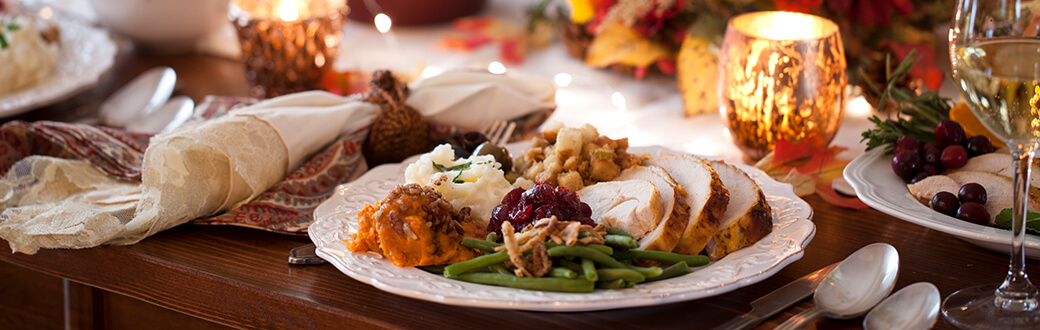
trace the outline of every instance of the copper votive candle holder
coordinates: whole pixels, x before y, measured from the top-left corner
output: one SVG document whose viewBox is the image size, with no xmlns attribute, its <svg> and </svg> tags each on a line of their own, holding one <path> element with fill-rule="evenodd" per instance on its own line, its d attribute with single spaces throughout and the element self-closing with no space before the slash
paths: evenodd
<svg viewBox="0 0 1040 330">
<path fill-rule="evenodd" d="M 832 140 L 841 123 L 845 106 L 846 68 L 843 46 L 838 27 L 834 22 L 817 16 L 788 12 L 756 12 L 737 16 L 729 21 L 720 55 L 718 87 L 719 103 L 735 143 L 744 153 L 748 160 L 755 161 L 767 155 L 781 138 L 794 143 L 812 142 L 824 146 Z"/>
<path fill-rule="evenodd" d="M 322 77 L 332 66 L 338 53 L 343 22 L 349 10 L 344 0 L 235 0 L 228 13 L 238 32 L 244 62 L 252 96 L 260 98 L 268 98 L 291 93 L 319 88 Z"/>
</svg>

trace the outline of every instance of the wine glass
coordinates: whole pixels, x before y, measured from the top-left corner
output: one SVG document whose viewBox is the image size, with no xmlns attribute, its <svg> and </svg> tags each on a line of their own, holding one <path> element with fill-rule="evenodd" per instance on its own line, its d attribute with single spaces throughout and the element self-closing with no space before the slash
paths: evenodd
<svg viewBox="0 0 1040 330">
<path fill-rule="evenodd" d="M 1040 139 L 1040 116 L 1037 109 L 1040 93 L 1040 9 L 1033 1 L 1013 0 L 959 0 L 950 31 L 950 52 L 956 83 L 973 113 L 989 131 L 1007 143 L 1013 157 L 1013 233 L 1009 273 L 1002 284 L 971 287 L 953 293 L 943 302 L 943 314 L 947 321 L 961 328 L 999 329 L 1040 328 L 1040 312 L 1037 287 L 1031 284 L 1025 271 L 1025 252 L 1024 248 L 1026 208 L 1028 202 L 1029 170 Z"/>
</svg>

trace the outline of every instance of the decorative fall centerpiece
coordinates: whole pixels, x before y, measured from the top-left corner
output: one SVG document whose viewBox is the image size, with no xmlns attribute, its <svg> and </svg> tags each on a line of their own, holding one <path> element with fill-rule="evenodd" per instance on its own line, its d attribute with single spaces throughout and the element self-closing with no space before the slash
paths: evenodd
<svg viewBox="0 0 1040 330">
<path fill-rule="evenodd" d="M 624 72 L 631 72 L 637 78 L 642 78 L 651 70 L 671 75 L 676 73 L 676 56 L 688 29 L 694 18 L 692 2 L 685 0 L 570 0 L 572 10 L 569 20 L 562 20 L 562 36 L 569 53 L 573 56 L 582 59 L 590 66 L 600 68 L 610 68 Z"/>
<path fill-rule="evenodd" d="M 775 10 L 808 13 L 833 20 L 840 27 L 852 84 L 860 85 L 864 83 L 856 73 L 862 68 L 869 74 L 868 78 L 877 84 L 885 82 L 885 54 L 892 53 L 900 59 L 914 49 L 923 58 L 901 85 L 914 87 L 927 86 L 929 90 L 937 90 L 944 76 L 935 64 L 935 49 L 942 35 L 935 32 L 935 27 L 950 20 L 952 0 L 639 0 L 567 0 L 568 10 L 562 10 L 559 18 L 562 38 L 570 54 L 597 68 L 608 68 L 630 73 L 639 79 L 652 72 L 676 75 L 678 87 L 683 97 L 685 113 L 689 115 L 718 111 L 715 92 L 718 54 L 727 21 L 735 15 L 754 11 Z M 534 10 L 530 18 L 537 19 L 546 16 Z"/>
</svg>

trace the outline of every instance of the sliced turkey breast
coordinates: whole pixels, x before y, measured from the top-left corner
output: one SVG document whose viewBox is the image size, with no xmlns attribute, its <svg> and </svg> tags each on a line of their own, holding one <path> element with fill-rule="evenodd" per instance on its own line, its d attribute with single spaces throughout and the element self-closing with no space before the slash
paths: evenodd
<svg viewBox="0 0 1040 330">
<path fill-rule="evenodd" d="M 926 205 L 930 206 L 930 203 L 935 194 L 944 191 L 951 192 L 956 195 L 961 186 L 956 180 L 944 175 L 934 175 L 925 178 L 915 183 L 909 184 L 907 186 L 912 196 L 913 196 L 920 202 Z"/>
<path fill-rule="evenodd" d="M 738 249 L 752 245 L 767 235 L 772 229 L 772 213 L 764 194 L 757 184 L 743 171 L 732 165 L 719 161 L 707 161 L 716 172 L 729 192 L 729 202 L 720 222 L 719 227 L 705 248 L 708 256 L 713 260 L 717 260 Z"/>
<path fill-rule="evenodd" d="M 598 222 L 623 230 L 637 238 L 646 236 L 653 231 L 663 215 L 664 205 L 659 192 L 653 183 L 648 180 L 629 180 L 627 181 L 615 181 L 601 182 L 585 187 L 577 192 L 580 200 L 588 204 L 593 211 L 591 218 Z"/>
<path fill-rule="evenodd" d="M 711 239 L 718 228 L 722 217 L 730 200 L 729 193 L 718 175 L 702 158 L 690 155 L 663 155 L 656 158 L 643 162 L 643 165 L 661 167 L 670 174 L 673 179 L 683 187 L 687 194 L 686 199 L 687 204 L 690 208 L 689 219 L 678 244 L 673 252 L 690 255 L 700 253 Z"/>
<path fill-rule="evenodd" d="M 913 184 L 908 185 L 911 194 L 924 204 L 930 206 L 930 202 L 936 193 L 944 191 L 957 195 L 961 186 L 968 183 L 977 183 L 983 186 L 987 193 L 987 200 L 984 205 L 990 216 L 989 224 L 993 225 L 997 214 L 1005 208 L 1012 208 L 1013 199 L 1013 184 L 1011 178 L 987 172 L 971 171 L 959 171 L 943 175 L 933 175 Z M 1040 208 L 1040 189 L 1031 186 L 1028 194 L 1029 200 L 1027 204 L 1027 210 L 1037 212 Z"/>
<path fill-rule="evenodd" d="M 672 251 L 679 242 L 684 229 L 688 223 L 690 207 L 686 202 L 687 192 L 663 169 L 656 166 L 633 166 L 623 171 L 614 179 L 615 181 L 646 180 L 652 182 L 660 193 L 662 202 L 664 206 L 662 217 L 655 225 L 655 229 L 645 236 L 639 237 L 640 249 L 662 251 Z"/>
<path fill-rule="evenodd" d="M 1010 178 L 1014 176 L 1014 169 L 1012 166 L 1012 155 L 1004 153 L 990 153 L 969 158 L 966 164 L 960 168 L 946 171 L 946 174 L 958 172 L 971 171 L 986 172 L 995 174 Z M 1040 187 L 1040 175 L 1030 175 L 1030 185 L 1034 187 Z M 1031 173 L 1040 173 L 1040 166 L 1034 162 L 1031 166 Z"/>
</svg>

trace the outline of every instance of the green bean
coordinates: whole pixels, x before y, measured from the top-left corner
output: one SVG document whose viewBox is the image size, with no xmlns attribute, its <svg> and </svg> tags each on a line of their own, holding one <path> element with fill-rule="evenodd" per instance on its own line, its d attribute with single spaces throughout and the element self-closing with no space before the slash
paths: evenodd
<svg viewBox="0 0 1040 330">
<path fill-rule="evenodd" d="M 680 261 L 665 269 L 663 271 L 660 275 L 652 277 L 648 277 L 646 281 L 656 281 L 676 277 L 687 274 L 692 272 L 692 271 L 685 262 Z"/>
<path fill-rule="evenodd" d="M 580 232 L 578 235 L 579 240 L 581 238 L 591 237 L 591 233 L 587 232 Z"/>
<path fill-rule="evenodd" d="M 604 269 L 597 269 L 597 275 L 601 281 L 613 281 L 617 279 L 622 279 L 627 282 L 638 283 L 645 281 L 646 277 L 642 274 L 634 270 L 623 268 L 608 268 Z"/>
<path fill-rule="evenodd" d="M 652 277 L 659 276 L 663 273 L 663 269 L 660 267 L 641 267 L 629 265 L 628 268 L 629 269 L 636 271 L 648 278 Z"/>
<path fill-rule="evenodd" d="M 550 276 L 558 278 L 562 278 L 571 279 L 577 278 L 577 273 L 569 268 L 563 267 L 553 267 L 550 272 Z"/>
<path fill-rule="evenodd" d="M 486 241 L 495 243 L 496 242 L 498 241 L 498 237 L 497 233 L 493 232 L 489 233 L 488 233 L 486 237 Z"/>
<path fill-rule="evenodd" d="M 550 257 L 571 256 L 591 259 L 596 262 L 611 268 L 627 268 L 627 266 L 608 255 L 595 249 L 585 246 L 575 246 L 571 247 L 565 246 L 557 246 L 548 249 L 547 252 Z"/>
<path fill-rule="evenodd" d="M 586 245 L 582 244 L 577 244 L 574 246 L 581 246 L 596 250 L 604 254 L 609 255 L 613 255 L 613 249 L 609 246 L 604 245 L 600 244 L 590 244 Z M 566 245 L 561 245 L 551 242 L 546 241 L 545 244 L 546 248 L 549 249 L 558 246 L 564 246 Z"/>
<path fill-rule="evenodd" d="M 604 236 L 606 245 L 627 249 L 637 248 L 640 246 L 639 242 L 628 236 L 608 234 Z"/>
<path fill-rule="evenodd" d="M 594 282 L 598 281 L 598 274 L 597 274 L 594 261 L 591 259 L 585 258 L 581 258 L 581 265 L 585 278 L 590 281 Z"/>
<path fill-rule="evenodd" d="M 628 283 L 621 279 L 617 279 L 612 281 L 602 281 L 596 282 L 596 287 L 604 289 L 620 289 L 628 287 Z"/>
<path fill-rule="evenodd" d="M 594 288 L 594 283 L 581 278 L 575 279 L 570 279 L 547 277 L 538 278 L 524 277 L 517 277 L 513 275 L 490 273 L 468 273 L 450 277 L 452 278 L 469 282 L 533 290 L 546 291 L 571 292 L 591 292 Z"/>
<path fill-rule="evenodd" d="M 490 265 L 489 268 L 490 270 L 495 273 L 506 274 L 513 274 L 512 272 L 507 269 L 507 268 L 500 264 Z"/>
<path fill-rule="evenodd" d="M 416 268 L 418 268 L 433 274 L 442 274 L 444 270 L 445 266 L 446 265 L 430 265 L 428 266 L 420 266 Z"/>
<path fill-rule="evenodd" d="M 583 272 L 583 269 L 580 263 L 572 261 L 567 258 L 561 258 L 556 261 L 557 265 L 558 264 L 569 269 L 576 272 Z"/>
<path fill-rule="evenodd" d="M 611 235 L 615 235 L 626 236 L 630 238 L 632 238 L 632 236 L 628 233 L 620 229 L 614 227 L 606 226 L 606 232 Z"/>
<path fill-rule="evenodd" d="M 468 237 L 464 237 L 461 243 L 463 246 L 483 251 L 488 253 L 492 253 L 496 252 L 495 248 L 501 245 L 501 244 L 491 242 L 483 240 L 476 239 Z"/>
<path fill-rule="evenodd" d="M 707 256 L 701 255 L 685 255 L 669 252 L 641 250 L 630 250 L 626 251 L 619 251 L 615 253 L 614 258 L 623 260 L 632 259 L 647 259 L 659 261 L 668 264 L 673 264 L 682 261 L 686 262 L 688 266 L 693 267 L 702 266 L 708 264 L 709 260 Z"/>
<path fill-rule="evenodd" d="M 506 251 L 500 251 L 495 253 L 483 255 L 469 260 L 449 265 L 444 268 L 444 275 L 450 277 L 466 273 L 480 268 L 484 268 L 493 265 L 502 263 L 510 259 Z"/>
<path fill-rule="evenodd" d="M 611 247 L 606 245 L 598 244 L 588 244 L 590 245 L 585 245 L 583 246 L 600 252 L 608 256 L 613 255 L 614 251 L 615 250 Z"/>
</svg>

